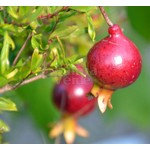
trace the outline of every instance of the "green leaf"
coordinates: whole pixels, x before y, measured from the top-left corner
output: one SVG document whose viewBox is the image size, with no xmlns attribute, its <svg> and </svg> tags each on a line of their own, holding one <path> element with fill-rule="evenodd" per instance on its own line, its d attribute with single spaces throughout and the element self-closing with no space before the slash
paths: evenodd
<svg viewBox="0 0 150 150">
<path fill-rule="evenodd" d="M 64 47 L 59 37 L 57 35 L 57 38 L 61 51 L 58 51 L 59 53 L 60 58 L 63 59 L 65 58 L 65 52 Z M 59 49 L 58 48 L 58 50 L 59 50 Z"/>
<path fill-rule="evenodd" d="M 68 11 L 70 12 L 60 12 L 59 15 L 59 22 L 61 22 L 67 19 L 72 16 L 76 15 L 78 13 L 76 11 L 72 10 Z"/>
<path fill-rule="evenodd" d="M 55 29 L 55 27 L 57 23 L 57 22 L 56 18 L 52 18 L 54 19 L 51 19 L 51 23 L 47 26 L 45 25 L 46 28 L 44 30 L 45 33 L 52 32 L 53 29 Z"/>
<path fill-rule="evenodd" d="M 12 49 L 13 50 L 15 49 L 15 45 L 14 42 L 8 34 L 7 35 L 6 39 L 7 38 L 6 40 L 8 40 L 8 42 Z"/>
<path fill-rule="evenodd" d="M 31 42 L 33 49 L 37 49 L 36 48 L 40 49 L 41 47 L 41 42 L 42 34 L 40 34 L 32 36 Z"/>
<path fill-rule="evenodd" d="M 4 122 L 1 120 L 0 121 L 0 134 L 1 134 L 5 132 L 9 132 L 10 130 L 9 126 Z"/>
<path fill-rule="evenodd" d="M 7 71 L 9 70 L 9 49 L 11 45 L 12 49 L 16 48 L 15 47 L 14 43 L 10 36 L 8 35 L 7 31 L 5 31 L 4 36 L 3 46 L 1 52 L 0 60 L 1 62 L 0 61 L 1 73 L 3 74 Z"/>
<path fill-rule="evenodd" d="M 0 77 L 0 87 L 1 87 L 7 84 L 8 82 L 8 81 L 5 77 L 1 76 Z"/>
<path fill-rule="evenodd" d="M 47 8 L 49 13 L 51 14 L 55 13 L 59 8 L 60 10 L 60 7 L 56 6 L 50 6 Z"/>
<path fill-rule="evenodd" d="M 92 40 L 93 42 L 95 39 L 95 31 L 92 18 L 91 17 L 88 13 L 86 13 L 87 17 L 88 25 L 88 33 Z"/>
<path fill-rule="evenodd" d="M 0 13 L 0 24 L 4 24 L 4 20 L 3 19 L 1 11 Z"/>
<path fill-rule="evenodd" d="M 25 27 L 21 27 L 15 26 L 11 24 L 0 24 L 0 34 L 3 35 L 4 35 L 5 31 L 13 33 L 13 35 L 17 36 L 21 36 L 17 34 L 19 33 L 22 33 L 25 29 Z M 14 45 L 12 41 L 12 46 L 15 46 Z M 13 47 L 13 48 L 14 48 L 15 47 Z"/>
<path fill-rule="evenodd" d="M 36 48 L 33 53 L 32 55 L 31 64 L 31 70 L 34 72 L 40 67 L 43 61 L 43 55 L 41 54 L 39 54 L 39 50 Z"/>
<path fill-rule="evenodd" d="M 35 30 L 38 26 L 38 22 L 36 21 L 32 21 L 30 24 L 30 27 L 33 29 L 31 30 Z"/>
<path fill-rule="evenodd" d="M 8 6 L 7 9 L 7 13 L 8 11 L 9 15 L 16 19 L 20 18 L 19 17 L 17 13 L 17 11 L 18 7 L 14 6 Z"/>
<path fill-rule="evenodd" d="M 69 38 L 70 35 L 74 33 L 74 32 L 78 30 L 78 26 L 74 25 L 73 26 L 65 27 L 61 24 L 62 25 L 57 26 L 56 30 L 50 35 L 50 39 L 55 38 L 57 36 L 59 36 L 59 38 Z"/>
<path fill-rule="evenodd" d="M 82 12 L 87 12 L 96 7 L 90 6 L 72 6 L 69 8 Z"/>
<path fill-rule="evenodd" d="M 43 9 L 44 8 L 39 6 L 38 8 L 34 10 L 30 17 L 29 16 L 30 21 L 35 21 L 33 20 L 37 19 L 38 16 L 42 13 Z"/>
<path fill-rule="evenodd" d="M 2 48 L 0 60 L 2 61 L 0 62 L 1 68 L 1 73 L 4 74 L 4 72 L 8 70 L 9 68 L 9 43 L 8 38 L 9 40 L 8 36 L 9 37 L 7 32 L 5 32 L 4 37 L 3 48 Z"/>
<path fill-rule="evenodd" d="M 1 97 L 0 98 L 0 111 L 17 111 L 16 104 L 9 99 L 8 99 Z"/>
<path fill-rule="evenodd" d="M 24 22 L 29 21 L 29 17 L 30 17 L 34 8 L 35 7 L 29 6 L 31 7 L 27 6 L 19 6 L 18 9 L 19 20 L 22 22 Z"/>
<path fill-rule="evenodd" d="M 6 75 L 7 80 L 8 79 L 12 78 L 17 74 L 18 70 L 16 67 L 15 69 Z"/>
<path fill-rule="evenodd" d="M 76 64 L 82 63 L 84 60 L 83 56 L 74 55 L 68 58 L 71 63 Z M 84 57 L 85 57 L 85 56 L 84 55 Z"/>
<path fill-rule="evenodd" d="M 127 12 L 128 16 L 128 18 L 131 24 L 135 30 L 145 38 L 145 39 L 150 40 L 150 35 L 148 31 L 149 31 L 150 23 L 149 19 L 148 19 L 150 15 L 150 7 L 145 7 L 139 6 L 141 7 L 126 7 Z M 138 17 L 139 19 L 136 18 Z"/>
<path fill-rule="evenodd" d="M 56 67 L 58 63 L 58 61 L 57 61 L 59 57 L 58 49 L 56 47 L 52 47 L 49 55 L 50 61 L 50 65 L 51 63 L 50 67 Z"/>
<path fill-rule="evenodd" d="M 16 67 L 18 67 L 18 71 L 16 75 L 15 74 L 15 79 L 18 80 L 22 80 L 28 76 L 31 72 L 31 64 L 30 60 L 26 60 L 28 61 L 24 64 L 22 61 L 23 60 L 20 60 L 17 65 Z"/>
<path fill-rule="evenodd" d="M 82 58 L 77 58 L 79 59 L 75 60 L 74 64 L 76 64 L 83 63 L 84 59 Z"/>
</svg>

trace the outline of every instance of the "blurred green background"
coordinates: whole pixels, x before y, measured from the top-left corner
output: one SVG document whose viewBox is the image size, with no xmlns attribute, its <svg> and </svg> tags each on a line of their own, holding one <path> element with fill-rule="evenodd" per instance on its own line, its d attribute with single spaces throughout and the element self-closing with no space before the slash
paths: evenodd
<svg viewBox="0 0 150 150">
<path fill-rule="evenodd" d="M 90 131 L 90 136 L 86 139 L 79 137 L 76 138 L 75 143 L 146 143 L 150 143 L 150 68 L 150 23 L 149 19 L 150 13 L 150 7 L 121 7 L 105 7 L 106 10 L 113 23 L 119 24 L 123 30 L 125 35 L 135 43 L 141 52 L 143 59 L 143 66 L 141 75 L 134 84 L 126 88 L 116 91 L 113 95 L 112 99 L 113 109 L 111 110 L 107 109 L 106 113 L 101 114 L 97 106 L 94 112 L 87 116 L 80 119 L 79 123 Z M 12 99 L 17 104 L 18 110 L 17 112 L 5 112 L 0 116 L 11 128 L 10 132 L 4 134 L 4 140 L 10 143 L 53 143 L 56 141 L 48 138 L 49 127 L 49 123 L 57 121 L 60 117 L 60 114 L 52 103 L 52 90 L 56 81 L 54 77 L 51 77 L 47 79 L 42 79 L 23 86 L 14 91 L 5 93 L 4 96 Z M 94 27 L 96 31 L 96 37 L 94 43 L 84 31 L 81 32 L 76 36 L 63 41 L 66 48 L 66 52 L 69 56 L 73 53 L 80 55 L 86 55 L 92 45 L 97 41 L 106 36 L 108 27 L 101 15 L 99 9 L 95 9 L 91 13 L 93 16 Z M 80 27 L 86 30 L 87 24 L 84 14 L 82 15 L 75 15 L 67 19 L 64 24 L 76 24 Z M 65 143 L 63 137 L 61 137 L 61 143 Z"/>
</svg>

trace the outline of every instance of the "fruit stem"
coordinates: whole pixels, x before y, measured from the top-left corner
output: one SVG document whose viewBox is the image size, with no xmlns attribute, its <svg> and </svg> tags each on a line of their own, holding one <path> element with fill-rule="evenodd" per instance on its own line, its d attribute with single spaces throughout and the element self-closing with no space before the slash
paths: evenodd
<svg viewBox="0 0 150 150">
<path fill-rule="evenodd" d="M 104 6 L 99 6 L 101 12 L 105 20 L 109 27 L 110 25 L 110 27 L 113 26 L 113 24 L 109 18 L 103 7 Z"/>
</svg>

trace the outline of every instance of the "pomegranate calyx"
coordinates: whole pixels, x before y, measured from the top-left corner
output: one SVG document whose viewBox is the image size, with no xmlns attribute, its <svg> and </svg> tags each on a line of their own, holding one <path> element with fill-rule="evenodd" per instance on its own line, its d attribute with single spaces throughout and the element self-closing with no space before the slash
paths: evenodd
<svg viewBox="0 0 150 150">
<path fill-rule="evenodd" d="M 106 89 L 101 89 L 98 96 L 98 105 L 101 112 L 104 113 L 107 107 L 108 106 L 111 110 L 113 107 L 111 103 L 111 97 L 114 91 Z"/>
<path fill-rule="evenodd" d="M 89 134 L 87 130 L 82 127 L 83 126 L 78 125 L 77 120 L 76 118 L 71 115 L 64 113 L 62 117 L 61 121 L 58 122 L 54 125 L 49 133 L 49 135 L 51 138 L 55 138 L 59 136 L 61 135 L 59 134 L 63 134 L 66 142 L 68 144 L 70 144 L 74 142 L 76 135 L 77 134 L 82 137 L 86 137 L 85 138 L 89 136 Z"/>
<path fill-rule="evenodd" d="M 111 103 L 111 97 L 114 91 L 114 90 L 107 89 L 105 88 L 101 88 L 99 85 L 95 84 L 92 89 L 91 92 L 95 97 L 98 97 L 98 105 L 101 112 L 104 113 L 107 107 L 108 106 L 111 110 L 113 107 Z"/>
</svg>

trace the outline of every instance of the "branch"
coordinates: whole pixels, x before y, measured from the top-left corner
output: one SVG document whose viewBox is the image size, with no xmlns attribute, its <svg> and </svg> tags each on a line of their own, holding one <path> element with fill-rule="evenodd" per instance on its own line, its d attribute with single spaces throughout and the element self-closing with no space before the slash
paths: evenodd
<svg viewBox="0 0 150 150">
<path fill-rule="evenodd" d="M 16 65 L 17 61 L 18 61 L 18 59 L 25 48 L 29 39 L 33 36 L 32 35 L 30 32 L 26 40 L 19 51 L 13 62 L 13 66 Z"/>
<path fill-rule="evenodd" d="M 1 94 L 8 91 L 16 89 L 16 88 L 21 86 L 32 82 L 37 80 L 47 78 L 47 76 L 43 73 L 40 74 L 31 78 L 27 79 L 23 81 L 20 81 L 22 82 L 18 84 L 17 82 L 17 84 L 13 86 L 9 85 L 5 85 L 4 87 L 0 88 L 0 94 Z"/>
</svg>

